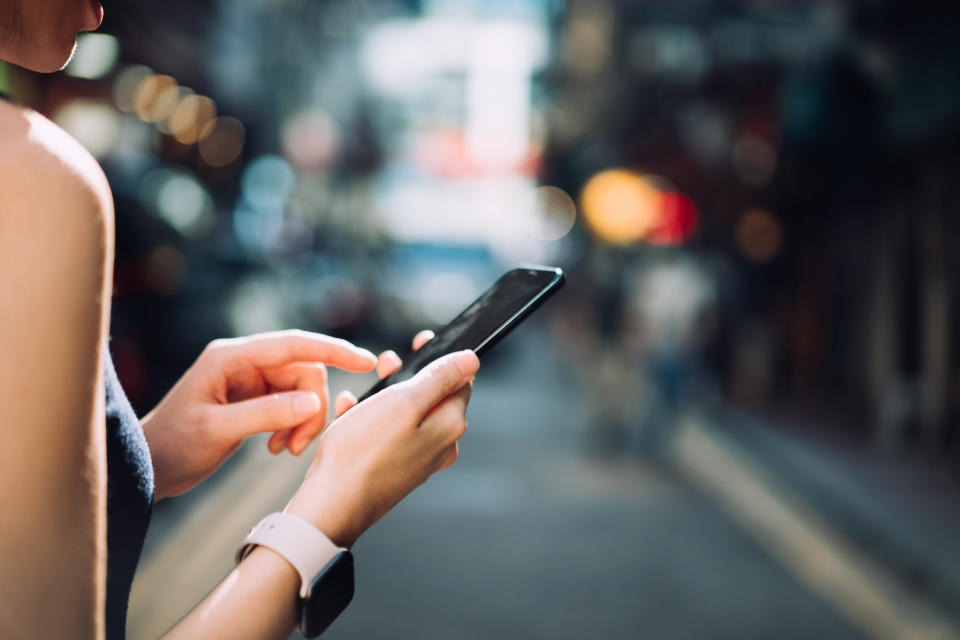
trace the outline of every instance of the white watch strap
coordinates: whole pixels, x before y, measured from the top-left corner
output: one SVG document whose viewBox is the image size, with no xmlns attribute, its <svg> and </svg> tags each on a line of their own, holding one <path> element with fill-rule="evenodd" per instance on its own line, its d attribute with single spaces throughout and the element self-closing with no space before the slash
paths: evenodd
<svg viewBox="0 0 960 640">
<path fill-rule="evenodd" d="M 296 516 L 278 512 L 267 516 L 252 529 L 237 552 L 235 561 L 239 563 L 257 544 L 269 548 L 285 558 L 297 571 L 301 577 L 300 597 L 306 599 L 311 582 L 338 553 L 345 550 L 337 546 L 324 534 L 311 524 Z"/>
</svg>

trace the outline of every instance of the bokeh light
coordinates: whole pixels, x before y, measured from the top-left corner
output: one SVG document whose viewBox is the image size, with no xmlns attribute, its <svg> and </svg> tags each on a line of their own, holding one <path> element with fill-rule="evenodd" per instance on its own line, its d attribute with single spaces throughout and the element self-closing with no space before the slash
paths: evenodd
<svg viewBox="0 0 960 640">
<path fill-rule="evenodd" d="M 203 161 L 210 166 L 216 168 L 225 167 L 238 159 L 242 152 L 245 139 L 245 130 L 242 123 L 238 119 L 231 117 L 219 117 L 209 122 L 200 132 L 199 153 Z"/>
<path fill-rule="evenodd" d="M 172 135 L 172 126 L 173 117 L 181 104 L 188 99 L 195 96 L 195 91 L 187 87 L 177 85 L 165 90 L 158 96 L 156 105 L 154 111 L 156 118 L 156 126 L 159 131 L 168 135 Z"/>
<path fill-rule="evenodd" d="M 292 168 L 282 157 L 274 155 L 265 155 L 256 158 L 249 163 L 243 174 L 241 182 L 242 195 L 245 202 L 256 210 L 281 210 L 296 188 L 296 175 Z"/>
<path fill-rule="evenodd" d="M 167 122 L 167 128 L 170 134 L 179 142 L 186 145 L 194 144 L 200 139 L 200 134 L 210 122 L 216 118 L 217 111 L 215 103 L 210 97 L 193 94 L 182 98 L 176 106 Z"/>
<path fill-rule="evenodd" d="M 745 212 L 737 222 L 735 230 L 735 243 L 737 247 L 747 260 L 760 264 L 769 262 L 778 255 L 782 247 L 783 239 L 783 231 L 781 225 L 773 215 L 764 209 L 752 209 Z"/>
<path fill-rule="evenodd" d="M 532 215 L 532 234 L 539 239 L 547 241 L 555 241 L 561 239 L 571 231 L 576 221 L 576 206 L 572 198 L 562 189 L 551 186 L 543 186 L 534 190 L 531 195 L 529 205 L 529 210 Z"/>
<path fill-rule="evenodd" d="M 169 169 L 157 169 L 145 175 L 140 188 L 140 200 L 146 208 L 162 218 L 178 231 L 188 237 L 198 237 L 210 231 L 215 223 L 215 209 L 212 197 L 200 181 L 193 175 L 184 171 Z"/>
<path fill-rule="evenodd" d="M 117 39 L 111 35 L 100 33 L 81 33 L 78 37 L 74 54 L 64 71 L 67 75 L 91 80 L 102 78 L 112 71 L 117 63 L 119 55 L 119 44 Z"/>
<path fill-rule="evenodd" d="M 153 70 L 143 65 L 131 65 L 124 68 L 117 74 L 113 84 L 113 94 L 114 102 L 122 112 L 135 113 L 135 97 L 140 86 L 145 80 L 153 75 Z"/>
<path fill-rule="evenodd" d="M 260 210 L 241 204 L 236 207 L 233 213 L 233 224 L 234 232 L 241 246 L 253 253 L 264 253 L 270 250 L 275 245 L 283 230 L 283 212 L 279 210 Z"/>
<path fill-rule="evenodd" d="M 651 228 L 646 240 L 650 243 L 664 245 L 680 245 L 687 241 L 694 233 L 697 223 L 697 212 L 695 203 L 686 195 L 678 191 L 669 191 L 662 193 L 659 216 Z"/>
<path fill-rule="evenodd" d="M 68 102 L 53 115 L 53 120 L 74 137 L 96 158 L 102 159 L 114 150 L 120 134 L 120 120 L 116 111 L 107 103 L 97 100 L 75 99 Z"/>
<path fill-rule="evenodd" d="M 324 169 L 332 162 L 340 146 L 340 135 L 338 126 L 326 112 L 317 109 L 297 112 L 284 124 L 282 132 L 282 141 L 284 153 L 296 167 L 302 170 L 317 171 Z"/>
<path fill-rule="evenodd" d="M 661 208 L 661 193 L 652 179 L 626 169 L 609 169 L 596 174 L 586 184 L 581 194 L 581 209 L 588 225 L 595 234 L 603 240 L 612 244 L 625 245 L 641 240 L 655 223 Z"/>
<path fill-rule="evenodd" d="M 139 118 L 147 122 L 156 122 L 169 114 L 176 102 L 178 96 L 177 91 L 178 85 L 175 79 L 169 75 L 157 74 L 145 77 L 139 83 L 134 91 L 132 103 L 134 111 Z"/>
<path fill-rule="evenodd" d="M 289 321 L 285 316 L 283 311 L 289 307 L 289 302 L 283 294 L 283 289 L 275 281 L 265 278 L 250 278 L 241 281 L 231 293 L 226 306 L 227 317 L 235 335 L 247 335 L 264 331 L 275 330 L 289 325 Z"/>
</svg>

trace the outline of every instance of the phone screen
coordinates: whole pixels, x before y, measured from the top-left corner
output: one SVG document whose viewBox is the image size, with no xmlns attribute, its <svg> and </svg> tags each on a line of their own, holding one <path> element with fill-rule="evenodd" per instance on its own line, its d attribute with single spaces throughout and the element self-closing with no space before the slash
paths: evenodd
<svg viewBox="0 0 960 640">
<path fill-rule="evenodd" d="M 386 377 L 369 390 L 360 401 L 389 386 L 408 379 L 434 360 L 444 355 L 470 348 L 480 357 L 531 313 L 564 283 L 564 274 L 559 268 L 545 267 L 522 267 L 510 271 L 503 275 L 484 293 L 448 324 L 436 332 L 435 337 L 409 356 L 400 370 Z"/>
</svg>

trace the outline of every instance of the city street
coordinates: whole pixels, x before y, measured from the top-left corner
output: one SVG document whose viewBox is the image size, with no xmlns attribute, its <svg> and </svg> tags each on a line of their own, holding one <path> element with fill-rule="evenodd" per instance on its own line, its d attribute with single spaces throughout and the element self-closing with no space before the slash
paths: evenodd
<svg viewBox="0 0 960 640">
<path fill-rule="evenodd" d="M 688 640 L 960 640 L 960 46 L 960 14 L 912 2 L 702 2 L 355 0 L 102 2 L 76 3 L 69 20 L 45 8 L 74 2 L 0 2 L 0 116 L 9 168 L 0 226 L 7 287 L 5 397 L 10 498 L 18 505 L 20 484 L 38 489 L 32 505 L 54 520 L 44 536 L 6 527 L 7 605 L 0 608 L 0 637 L 74 636 L 103 622 L 111 640 L 124 640 L 122 600 L 129 594 L 126 635 L 133 640 L 161 638 L 232 573 L 236 550 L 252 527 L 296 495 L 317 448 L 271 455 L 267 428 L 305 435 L 319 430 L 318 410 L 345 389 L 363 397 L 378 376 L 317 367 L 317 358 L 338 358 L 317 334 L 336 336 L 374 352 L 403 352 L 417 331 L 428 327 L 483 352 L 456 464 L 431 476 L 355 542 L 356 595 L 323 636 L 335 640 L 625 639 Z M 373 411 L 338 423 L 309 487 L 354 520 L 396 499 L 380 482 L 436 456 L 428 426 L 411 453 L 387 432 L 400 413 Z M 303 639 L 264 608 L 258 616 L 234 616 L 238 637 Z M 194 635 L 220 638 L 231 599 L 213 598 Z M 186 494 L 157 501 L 144 539 L 144 512 L 150 500 L 147 448 L 162 495 L 204 479 Z M 94 375 L 103 343 L 123 392 Z M 58 588 L 72 594 L 55 617 L 41 614 Z M 30 366 L 44 366 L 60 375 L 52 384 Z M 358 490 L 350 505 L 335 496 L 345 487 Z M 258 607 L 273 585 L 254 588 Z M 139 430 L 122 397 L 147 424 Z M 133 588 L 125 591 L 142 542 Z M 55 534 L 74 533 L 68 550 Z"/>
<path fill-rule="evenodd" d="M 551 352 L 541 327 L 533 324 L 516 332 L 484 366 L 478 376 L 459 462 L 427 482 L 373 528 L 356 544 L 357 594 L 352 605 L 327 633 L 329 638 L 768 638 L 854 638 L 886 635 L 856 621 L 857 599 L 823 597 L 810 573 L 776 550 L 792 547 L 757 516 L 739 517 L 723 493 L 702 487 L 702 478 L 684 471 L 684 460 L 710 455 L 692 439 L 674 464 L 655 464 L 627 454 L 602 457 L 583 453 L 585 401 L 575 380 Z M 272 458 L 257 440 L 197 494 L 159 505 L 132 599 L 129 628 L 132 638 L 155 637 L 179 617 L 229 570 L 233 549 L 249 526 L 282 503 L 296 485 L 308 459 Z M 903 632 L 919 637 L 952 637 L 949 632 L 928 634 L 908 621 Z M 854 562 L 849 579 L 856 589 L 859 569 Z M 701 468 L 724 463 L 706 458 Z M 343 376 L 333 376 L 332 386 L 342 385 Z"/>
</svg>

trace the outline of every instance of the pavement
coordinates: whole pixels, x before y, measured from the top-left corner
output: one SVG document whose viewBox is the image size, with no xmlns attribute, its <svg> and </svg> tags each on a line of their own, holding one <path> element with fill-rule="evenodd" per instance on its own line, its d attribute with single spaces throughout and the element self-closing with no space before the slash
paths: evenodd
<svg viewBox="0 0 960 640">
<path fill-rule="evenodd" d="M 553 351 L 543 326 L 533 322 L 524 325 L 485 360 L 477 380 L 458 463 L 430 479 L 365 534 L 356 545 L 357 593 L 353 603 L 324 636 L 330 638 L 577 638 L 736 638 L 956 638 L 956 628 L 943 600 L 914 591 L 898 572 L 829 515 L 823 516 L 808 492 L 796 490 L 796 478 L 770 471 L 765 450 L 716 423 L 717 417 L 701 413 L 682 416 L 666 455 L 653 459 L 625 453 L 589 454 L 584 446 L 588 404 L 583 385 Z M 310 457 L 270 456 L 262 439 L 253 439 L 217 475 L 186 496 L 158 504 L 130 602 L 129 638 L 156 638 L 192 607 L 231 569 L 233 551 L 249 527 L 268 512 L 281 508 L 300 480 Z M 331 375 L 331 386 L 363 391 L 369 379 Z"/>
</svg>

